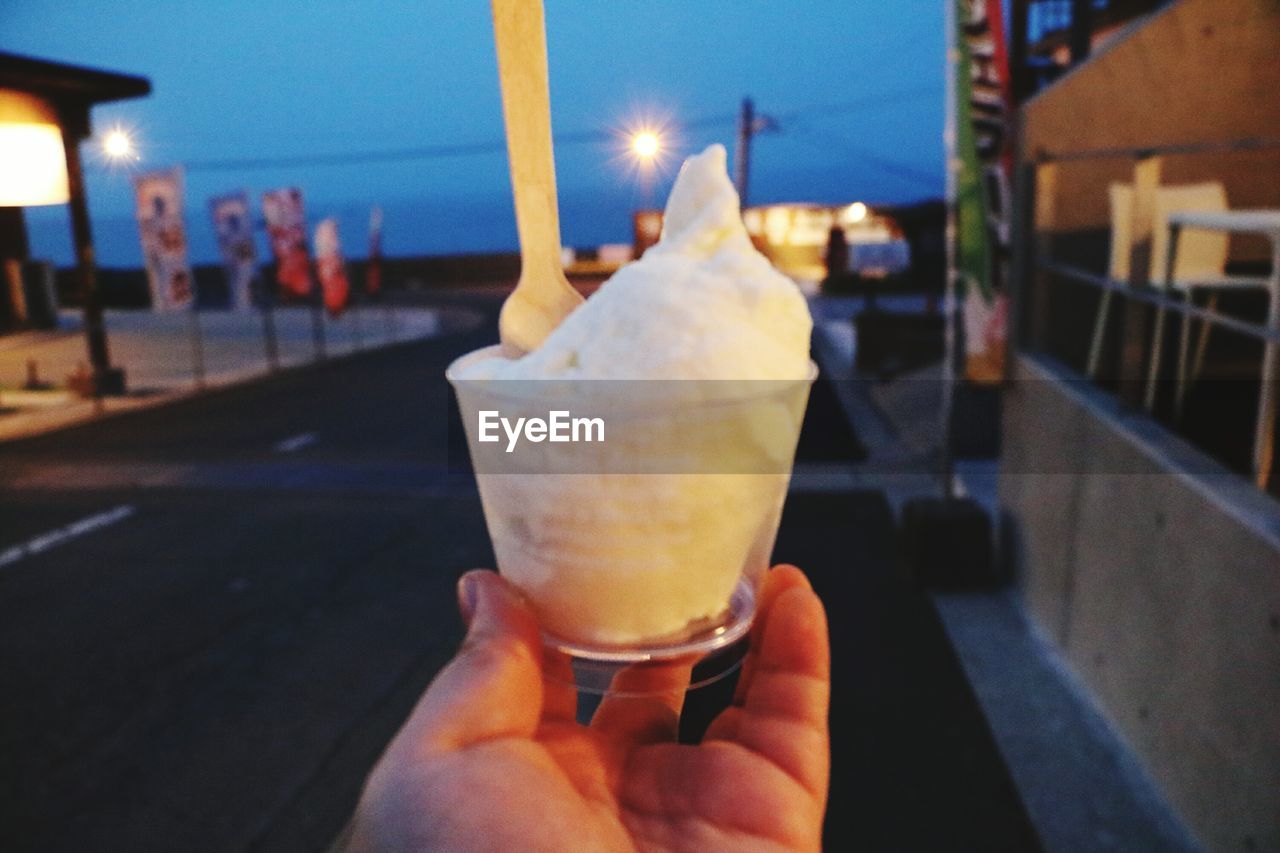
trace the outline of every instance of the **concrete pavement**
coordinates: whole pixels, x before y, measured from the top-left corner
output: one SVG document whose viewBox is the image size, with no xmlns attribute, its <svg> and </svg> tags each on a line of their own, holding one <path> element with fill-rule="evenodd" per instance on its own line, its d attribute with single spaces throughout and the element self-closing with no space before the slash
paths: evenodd
<svg viewBox="0 0 1280 853">
<path fill-rule="evenodd" d="M 129 394 L 97 401 L 81 400 L 65 389 L 67 377 L 86 363 L 86 347 L 79 312 L 63 311 L 59 330 L 34 332 L 0 338 L 0 441 L 31 435 L 101 416 L 155 405 L 192 393 L 237 383 L 270 372 L 262 315 L 258 312 L 204 311 L 192 314 L 113 310 L 105 315 L 112 365 L 125 368 Z M 336 319 L 319 314 L 324 358 L 338 358 L 365 350 L 425 338 L 479 323 L 480 315 L 457 308 L 438 309 L 390 305 L 355 307 Z M 276 340 L 278 370 L 299 367 L 319 360 L 311 309 L 288 306 L 271 312 Z M 53 387 L 35 392 L 23 389 L 32 360 L 40 379 Z M 197 341 L 203 375 L 197 380 Z"/>
</svg>

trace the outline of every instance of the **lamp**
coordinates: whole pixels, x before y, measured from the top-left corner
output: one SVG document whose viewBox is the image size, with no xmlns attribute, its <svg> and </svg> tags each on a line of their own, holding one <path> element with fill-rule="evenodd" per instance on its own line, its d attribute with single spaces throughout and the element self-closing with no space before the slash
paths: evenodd
<svg viewBox="0 0 1280 853">
<path fill-rule="evenodd" d="M 70 199 L 63 138 L 55 110 L 46 101 L 26 93 L 0 89 L 0 206 L 19 207 L 65 203 Z"/>
</svg>

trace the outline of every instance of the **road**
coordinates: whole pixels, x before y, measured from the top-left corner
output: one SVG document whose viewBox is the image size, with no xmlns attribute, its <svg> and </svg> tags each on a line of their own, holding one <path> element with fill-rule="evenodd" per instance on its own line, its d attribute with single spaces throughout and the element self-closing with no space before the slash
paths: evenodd
<svg viewBox="0 0 1280 853">
<path fill-rule="evenodd" d="M 157 851 L 322 850 L 345 823 L 367 770 L 462 635 L 452 588 L 458 573 L 493 561 L 473 483 L 462 465 L 442 368 L 455 356 L 491 340 L 495 302 L 491 295 L 460 300 L 490 314 L 481 329 L 377 351 L 0 447 L 0 808 L 0 850 Z M 882 494 L 856 492 L 792 494 L 775 555 L 806 567 L 832 615 L 834 784 L 826 837 L 833 850 L 858 842 L 870 849 L 1035 850 L 1034 835 L 928 599 L 893 572 L 894 521 Z M 857 444 L 819 387 L 802 440 L 801 460 L 851 461 Z"/>
</svg>

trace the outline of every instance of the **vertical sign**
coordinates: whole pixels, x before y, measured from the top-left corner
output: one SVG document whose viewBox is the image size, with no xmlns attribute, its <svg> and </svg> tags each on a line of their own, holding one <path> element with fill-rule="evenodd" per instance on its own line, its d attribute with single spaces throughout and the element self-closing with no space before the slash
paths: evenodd
<svg viewBox="0 0 1280 853">
<path fill-rule="evenodd" d="M 1004 283 L 1008 268 L 1010 228 L 1009 76 L 1003 36 L 1003 22 L 1000 0 L 957 0 L 955 92 L 956 103 L 955 152 L 958 168 L 955 205 L 956 227 L 956 273 L 964 284 L 965 348 L 965 376 L 972 381 L 993 382 L 1002 378 L 1007 298 Z"/>
<path fill-rule="evenodd" d="M 383 213 L 380 206 L 374 206 L 371 211 L 370 218 L 368 259 L 366 268 L 365 287 L 366 291 L 370 297 L 376 297 L 381 294 L 382 286 L 382 231 Z"/>
<path fill-rule="evenodd" d="M 194 281 L 188 259 L 183 216 L 183 177 L 181 169 L 176 168 L 141 175 L 134 178 L 137 217 L 153 307 L 157 311 L 170 311 L 188 309 L 194 305 Z"/>
<path fill-rule="evenodd" d="M 235 310 L 250 310 L 252 306 L 252 283 L 256 273 L 257 256 L 252 227 L 252 213 L 248 194 L 242 191 L 211 198 L 209 204 L 215 232 L 222 257 L 231 306 Z"/>
<path fill-rule="evenodd" d="M 324 304 L 330 315 L 336 318 L 346 309 L 350 296 L 350 287 L 341 250 L 336 220 L 332 218 L 323 219 L 316 227 L 314 238 L 318 271 Z"/>
<path fill-rule="evenodd" d="M 277 265 L 277 282 L 284 299 L 305 300 L 311 295 L 313 288 L 306 238 L 306 227 L 301 190 L 294 188 L 285 188 L 263 193 L 263 208 L 273 255 Z"/>
</svg>

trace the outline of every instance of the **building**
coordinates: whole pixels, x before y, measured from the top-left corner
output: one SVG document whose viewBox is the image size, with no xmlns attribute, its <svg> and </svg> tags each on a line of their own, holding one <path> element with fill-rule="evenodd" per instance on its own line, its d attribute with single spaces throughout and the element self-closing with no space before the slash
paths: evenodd
<svg viewBox="0 0 1280 853">
<path fill-rule="evenodd" d="M 1162 192 L 1175 186 L 1221 186 L 1230 209 L 1280 209 L 1280 6 L 1272 0 L 1179 0 L 1112 27 L 1108 42 L 1094 44 L 1079 34 L 1070 73 L 1060 70 L 1021 106 L 1010 380 L 1004 398 L 1000 489 L 1027 609 L 1095 697 L 1188 826 L 1208 849 L 1280 849 L 1280 478 L 1270 461 L 1278 430 L 1258 415 L 1264 395 L 1266 291 L 1245 292 L 1207 312 L 1217 326 L 1204 354 L 1203 378 L 1176 400 L 1173 364 L 1192 324 L 1185 297 L 1152 287 Z M 1271 248 L 1261 237 L 1231 236 L 1222 275 L 1269 274 Z M 1130 230 L 1122 278 L 1116 271 L 1117 223 Z M 1129 216 L 1117 215 L 1115 187 L 1127 187 L 1134 199 Z M 1095 14 L 1114 4 L 1073 4 Z M 1106 292 L 1113 303 L 1109 319 L 1100 310 Z M 1155 322 L 1170 314 L 1162 341 Z"/>
<path fill-rule="evenodd" d="M 93 380 L 91 390 L 96 393 L 123 392 L 123 373 L 110 367 L 98 293 L 91 231 L 79 150 L 80 143 L 91 135 L 90 109 L 96 104 L 144 96 L 151 91 L 150 82 L 143 77 L 107 72 L 0 52 L 0 264 L 6 285 L 0 289 L 0 332 L 36 325 L 47 325 L 55 319 L 49 303 L 51 271 L 44 265 L 31 265 L 22 208 L 38 204 L 68 204 L 72 237 L 76 248 L 78 283 L 84 310 Z"/>
</svg>

